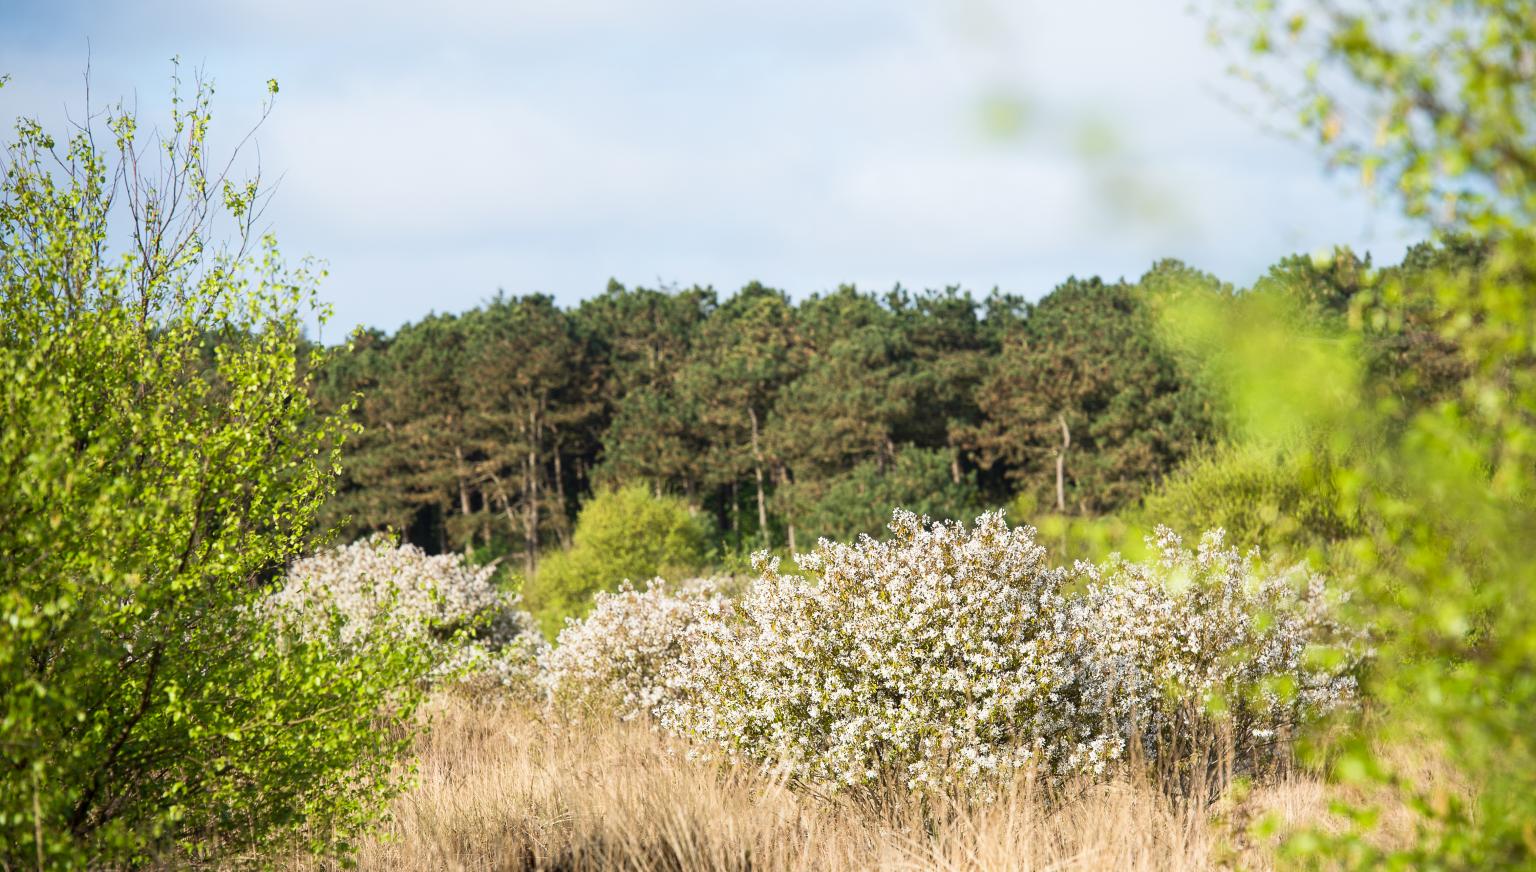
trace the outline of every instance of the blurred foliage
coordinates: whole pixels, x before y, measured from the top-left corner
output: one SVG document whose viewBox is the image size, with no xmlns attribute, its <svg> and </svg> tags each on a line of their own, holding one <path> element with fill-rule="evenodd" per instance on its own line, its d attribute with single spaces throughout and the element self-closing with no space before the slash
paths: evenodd
<svg viewBox="0 0 1536 872">
<path fill-rule="evenodd" d="M 1536 4 L 1528 0 L 1408 0 L 1394 5 L 1273 1 L 1245 4 L 1222 32 L 1246 46 L 1245 69 L 1294 108 L 1331 162 L 1357 168 L 1367 184 L 1386 184 L 1408 214 L 1454 232 L 1439 248 L 1412 251 L 1403 271 L 1379 276 L 1347 309 L 1348 334 L 1329 346 L 1308 337 L 1297 346 L 1293 320 L 1267 325 L 1255 346 L 1226 342 L 1235 398 L 1250 411 L 1257 436 L 1271 439 L 1285 422 L 1303 421 L 1326 440 L 1339 464 L 1332 479 L 1342 505 L 1360 504 L 1366 524 L 1352 543 L 1358 608 L 1380 640 L 1371 691 L 1382 707 L 1372 734 L 1360 734 L 1332 768 L 1341 781 L 1381 784 L 1422 821 L 1410 845 L 1385 846 L 1371 835 L 1381 809 L 1360 803 L 1340 805 L 1343 828 L 1297 834 L 1286 848 L 1293 858 L 1322 868 L 1536 868 L 1536 635 L 1536 561 L 1529 543 L 1536 540 L 1536 232 Z M 1393 772 L 1373 749 L 1398 740 L 1439 748 L 1461 784 L 1416 783 L 1407 773 Z M 1419 343 L 1423 364 L 1410 379 L 1360 380 L 1382 361 L 1361 358 L 1360 345 L 1383 333 Z M 1214 318 L 1201 326 L 1208 340 L 1243 326 Z M 1274 367 L 1271 353 L 1289 345 L 1300 367 Z M 1424 404 L 1404 403 L 1414 390 Z"/>
<path fill-rule="evenodd" d="M 1536 142 L 1532 138 L 1530 95 L 1536 91 L 1536 8 L 1530 0 L 1400 0 L 1389 5 L 1363 0 L 1235 0 L 1217 12 L 1213 35 L 1239 49 L 1239 71 L 1294 115 L 1300 129 L 1312 137 L 1330 164 L 1355 170 L 1366 186 L 1382 189 L 1400 202 L 1408 216 L 1481 236 L 1529 227 L 1536 218 Z"/>
<path fill-rule="evenodd" d="M 1397 303 L 1415 292 L 1401 276 L 1389 278 L 1351 304 L 1352 336 L 1329 337 L 1310 332 L 1303 307 L 1278 312 L 1262 326 L 1192 307 L 1178 329 L 1214 345 L 1247 441 L 1183 471 L 1147 502 L 1146 515 L 1161 520 L 1164 512 L 1202 522 L 1222 519 L 1283 553 L 1304 549 L 1353 581 L 1354 607 L 1377 644 L 1367 692 L 1376 707 L 1370 725 L 1334 753 L 1333 774 L 1347 782 L 1379 782 L 1425 821 L 1414 844 L 1386 848 L 1370 836 L 1380 809 L 1341 804 L 1345 831 L 1308 831 L 1287 842 L 1292 857 L 1324 868 L 1526 868 L 1536 859 L 1536 750 L 1529 741 L 1531 717 L 1536 716 L 1536 619 L 1529 580 L 1536 569 L 1529 552 L 1536 521 L 1536 239 L 1513 235 L 1501 238 L 1479 270 L 1414 276 L 1417 289 L 1432 287 L 1442 312 L 1440 338 L 1459 353 L 1467 376 L 1451 391 L 1429 404 L 1406 410 L 1397 395 L 1361 379 L 1369 329 L 1391 322 Z M 1464 785 L 1422 784 L 1387 768 L 1377 751 L 1388 743 L 1420 741 L 1441 749 Z M 1274 367 L 1274 353 L 1286 348 L 1295 368 Z M 1308 450 L 1286 449 L 1302 436 Z"/>
<path fill-rule="evenodd" d="M 1309 558 L 1316 563 L 1339 557 L 1339 545 L 1360 532 L 1358 512 L 1344 509 L 1335 485 L 1331 459 L 1324 450 L 1248 443 L 1222 445 L 1198 455 L 1146 497 L 1140 515 L 1148 522 L 1166 526 L 1190 539 L 1207 530 L 1225 529 L 1228 543 L 1244 549 L 1258 548 L 1266 558 Z"/>
<path fill-rule="evenodd" d="M 1114 554 L 1120 554 L 1130 560 L 1146 560 L 1153 553 L 1147 539 L 1153 531 L 1136 520 L 1112 515 L 1092 518 L 1054 514 L 1046 514 L 1032 519 L 1031 523 L 1037 527 L 1041 544 L 1047 547 L 1052 562 L 1068 567 L 1078 561 L 1091 562 L 1102 562 Z"/>
</svg>

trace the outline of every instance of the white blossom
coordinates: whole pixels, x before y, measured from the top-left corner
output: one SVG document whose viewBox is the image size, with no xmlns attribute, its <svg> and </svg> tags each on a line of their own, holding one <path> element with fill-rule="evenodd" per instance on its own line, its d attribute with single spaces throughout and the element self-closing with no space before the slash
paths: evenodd
<svg viewBox="0 0 1536 872">
<path fill-rule="evenodd" d="M 293 563 L 282 586 L 266 601 L 269 611 L 307 634 L 334 633 L 340 644 L 354 646 L 387 645 L 400 638 L 424 639 L 434 647 L 437 664 L 432 677 L 469 679 L 523 692 L 531 692 L 536 684 L 537 660 L 546 646 L 531 616 L 520 608 L 520 597 L 500 591 L 490 582 L 495 566 L 468 566 L 457 553 L 433 556 L 410 544 L 398 545 L 388 536 L 377 535 L 344 546 L 326 550 Z"/>
<path fill-rule="evenodd" d="M 825 789 L 854 789 L 897 782 L 916 792 L 988 789 L 1025 768 L 1044 774 L 1108 774 L 1137 749 L 1151 755 L 1228 736 L 1241 755 L 1261 755 L 1304 720 L 1352 700 L 1359 643 L 1337 622 L 1324 580 L 1300 567 L 1274 570 L 1225 546 L 1220 530 L 1206 535 L 1193 553 L 1165 528 L 1154 537 L 1155 560 L 1052 567 L 1030 526 L 1008 527 L 1000 513 L 983 514 L 973 525 L 934 523 L 898 509 L 887 541 L 820 542 L 812 553 L 795 557 L 801 574 L 786 573 L 763 553 L 754 557 L 760 575 L 735 603 L 720 593 L 725 580 L 696 580 L 672 587 L 660 579 L 598 595 L 587 618 L 568 621 L 553 648 L 544 645 L 527 614 L 489 583 L 491 571 L 375 538 L 297 562 L 271 604 L 310 629 L 378 645 L 399 633 L 425 634 L 442 647 L 440 675 L 470 671 L 525 690 L 538 686 L 555 702 L 626 719 L 653 715 L 661 727 L 693 739 L 693 752 L 767 766 Z M 1327 645 L 1344 656 L 1309 657 Z"/>
<path fill-rule="evenodd" d="M 1222 530 L 1206 533 L 1192 554 L 1169 529 L 1159 528 L 1152 542 L 1159 557 L 1149 564 L 1131 563 L 1114 556 L 1104 566 L 1076 565 L 1075 571 L 1087 589 L 1074 601 L 1072 622 L 1079 628 L 1077 659 L 1081 708 L 1117 738 L 1116 754 L 1137 734 L 1142 737 L 1147 753 L 1213 734 L 1213 727 L 1225 727 L 1242 755 L 1255 752 L 1281 732 L 1354 698 L 1359 643 L 1337 620 L 1323 579 L 1300 567 L 1264 572 L 1255 554 L 1245 557 L 1224 545 Z M 1308 651 L 1331 645 L 1339 657 L 1309 661 Z"/>
<path fill-rule="evenodd" d="M 625 581 L 617 593 L 598 592 L 591 612 L 582 620 L 568 619 L 555 645 L 543 658 L 544 680 L 551 698 L 564 704 L 600 711 L 612 710 L 625 720 L 652 713 L 670 694 L 663 678 L 680 658 L 687 635 L 701 619 L 722 617 L 730 606 L 713 579 L 693 579 L 671 589 L 663 579 L 656 578 L 641 592 Z"/>
<path fill-rule="evenodd" d="M 866 784 L 892 772 L 914 790 L 925 790 L 1036 765 L 1058 766 L 1072 749 L 1060 739 L 1071 734 L 1072 710 L 1051 703 L 1051 694 L 1072 685 L 1061 570 L 1050 569 L 1030 527 L 1008 528 L 999 512 L 981 516 L 970 530 L 957 523 L 930 524 L 906 511 L 895 513 L 888 542 L 864 537 L 850 546 L 822 540 L 813 553 L 796 558 L 808 578 L 780 573 L 777 562 L 758 555 L 760 578 L 740 603 L 739 617 L 700 620 L 670 681 L 678 696 L 660 712 L 665 724 L 741 759 L 770 763 L 801 779 L 849 786 Z"/>
<path fill-rule="evenodd" d="M 1211 533 L 1192 555 L 1166 530 L 1158 531 L 1159 560 L 1142 565 L 1113 558 L 1102 566 L 1078 565 L 1072 574 L 1050 567 L 1031 527 L 1007 527 L 1000 513 L 983 514 L 970 529 L 954 522 L 934 524 L 898 509 L 888 542 L 864 537 L 850 546 L 822 540 L 813 553 L 796 558 L 807 577 L 781 573 L 777 562 L 758 555 L 759 579 L 735 610 L 720 610 L 695 621 L 682 638 L 682 655 L 668 672 L 669 695 L 658 708 L 663 724 L 735 759 L 761 763 L 830 787 L 868 785 L 893 775 L 917 792 L 986 785 L 1027 766 L 1048 773 L 1106 773 L 1141 736 L 1148 751 L 1209 738 L 1212 726 L 1226 726 L 1242 750 L 1256 748 L 1289 724 L 1351 698 L 1354 688 L 1347 658 L 1328 668 L 1307 664 L 1308 647 L 1340 639 L 1343 631 L 1329 617 L 1322 581 L 1298 569 L 1265 575 Z"/>
</svg>

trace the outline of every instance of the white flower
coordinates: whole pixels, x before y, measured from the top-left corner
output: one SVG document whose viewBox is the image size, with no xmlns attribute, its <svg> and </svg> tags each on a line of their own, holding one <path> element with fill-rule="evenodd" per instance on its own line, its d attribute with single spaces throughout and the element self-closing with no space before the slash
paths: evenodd
<svg viewBox="0 0 1536 872">
<path fill-rule="evenodd" d="M 531 616 L 519 608 L 520 598 L 498 590 L 490 582 L 495 566 L 471 567 L 457 554 L 430 556 L 414 545 L 397 545 L 389 537 L 377 535 L 294 562 L 282 586 L 264 603 L 268 612 L 310 636 L 334 632 L 341 644 L 351 646 L 383 646 L 398 638 L 427 639 L 437 651 L 436 678 L 471 677 L 517 691 L 531 692 L 535 682 L 538 656 L 546 647 Z"/>
<path fill-rule="evenodd" d="M 1074 656 L 1079 669 L 1080 706 L 1123 745 L 1139 734 L 1148 753 L 1198 734 L 1209 736 L 1217 725 L 1229 727 L 1240 754 L 1258 750 L 1281 730 L 1354 699 L 1358 640 L 1331 616 L 1332 606 L 1322 579 L 1299 567 L 1276 572 L 1263 572 L 1257 558 L 1224 547 L 1221 530 L 1206 534 L 1193 555 L 1167 528 L 1159 528 L 1154 541 L 1160 557 L 1151 564 L 1130 563 L 1114 557 L 1100 567 L 1075 567 L 1086 591 L 1073 604 L 1073 622 L 1083 630 Z M 1334 646 L 1344 655 L 1332 669 L 1308 664 L 1304 654 L 1316 645 Z M 1273 690 L 1279 683 L 1293 684 L 1295 693 L 1284 696 Z M 1209 703 L 1219 698 L 1225 704 L 1213 712 Z"/>
<path fill-rule="evenodd" d="M 1056 737 L 1071 734 L 1069 713 L 1045 704 L 1045 695 L 1072 682 L 1065 641 L 1052 631 L 1053 618 L 1066 606 L 1060 592 L 1065 573 L 1049 568 L 1030 527 L 1008 528 L 1000 514 L 983 515 L 970 530 L 959 524 L 936 524 L 898 510 L 890 526 L 896 536 L 883 542 L 864 537 L 851 546 L 821 540 L 814 552 L 795 559 L 811 578 L 780 574 L 776 562 L 759 557 L 760 578 L 743 599 L 737 615 L 700 620 L 670 681 L 678 695 L 660 711 L 665 725 L 723 748 L 731 757 L 781 765 L 800 778 L 847 785 L 874 781 L 880 772 L 900 767 L 914 788 L 986 778 L 1002 764 L 1012 767 L 1039 749 L 1052 759 L 1062 756 Z"/>
<path fill-rule="evenodd" d="M 981 784 L 1029 765 L 1055 772 L 1106 773 L 1139 735 L 1148 750 L 1181 746 L 1223 720 L 1244 750 L 1261 746 L 1281 728 L 1353 697 L 1348 659 L 1331 670 L 1309 668 L 1301 656 L 1308 646 L 1345 638 L 1329 616 L 1322 581 L 1298 569 L 1266 575 L 1211 533 L 1191 555 L 1168 530 L 1158 530 L 1159 561 L 1140 565 L 1113 558 L 1102 566 L 1075 566 L 1078 585 L 1067 595 L 1067 572 L 1049 567 L 1030 527 L 1008 528 L 999 512 L 981 516 L 970 529 L 955 523 L 933 524 L 898 509 L 888 542 L 864 537 L 850 546 L 825 541 L 795 561 L 809 577 L 781 574 L 777 561 L 758 555 L 759 578 L 737 608 L 695 613 L 666 649 L 682 653 L 665 668 L 669 693 L 656 710 L 665 726 L 723 750 L 732 759 L 763 763 L 834 788 L 877 781 L 881 772 L 900 771 L 912 791 Z M 1270 686 L 1285 677 L 1298 691 L 1283 697 Z M 1218 696 L 1227 704 L 1218 714 L 1207 704 Z"/>
<path fill-rule="evenodd" d="M 617 593 L 598 593 L 591 611 L 583 620 L 568 619 L 554 646 L 543 658 L 545 686 L 553 700 L 592 709 L 612 710 L 625 720 L 651 713 L 671 696 L 665 677 L 682 654 L 685 640 L 697 621 L 721 618 L 729 608 L 728 600 L 718 593 L 716 579 L 693 579 L 672 590 L 659 577 L 639 592 L 626 580 Z"/>
</svg>

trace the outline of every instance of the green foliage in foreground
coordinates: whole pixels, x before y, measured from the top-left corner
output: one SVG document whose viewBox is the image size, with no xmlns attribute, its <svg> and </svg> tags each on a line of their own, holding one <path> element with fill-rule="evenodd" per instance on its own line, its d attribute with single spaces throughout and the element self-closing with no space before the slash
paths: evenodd
<svg viewBox="0 0 1536 872">
<path fill-rule="evenodd" d="M 1179 312 L 1182 327 L 1194 324 L 1229 381 L 1231 403 L 1254 447 L 1231 450 L 1184 472 L 1147 503 L 1148 517 L 1165 510 L 1187 518 L 1253 523 L 1274 511 L 1274 522 L 1247 531 L 1285 546 L 1332 545 L 1322 556 L 1351 580 L 1357 617 L 1375 638 L 1376 653 L 1366 690 L 1376 709 L 1368 723 L 1335 752 L 1332 774 L 1345 782 L 1374 784 L 1423 823 L 1413 841 L 1384 849 L 1372 833 L 1379 809 L 1346 805 L 1343 831 L 1306 831 L 1287 841 L 1289 857 L 1319 868 L 1531 868 L 1536 859 L 1536 750 L 1529 738 L 1536 711 L 1536 588 L 1536 563 L 1528 543 L 1536 540 L 1536 254 L 1536 237 L 1503 236 L 1481 270 L 1442 272 L 1431 284 L 1446 313 L 1441 334 L 1461 355 L 1469 375 L 1451 395 L 1410 415 L 1363 377 L 1371 362 L 1359 343 L 1306 327 L 1306 318 L 1254 318 L 1252 307 L 1264 301 Z M 1461 784 L 1421 783 L 1388 767 L 1378 749 L 1400 742 L 1424 744 L 1443 756 Z M 1356 323 L 1379 323 L 1420 288 L 1394 277 L 1355 300 Z M 1285 450 L 1298 431 L 1310 434 L 1332 459 L 1324 465 Z M 1290 373 L 1269 366 L 1276 346 L 1286 347 L 1297 365 Z"/>
<path fill-rule="evenodd" d="M 707 522 L 676 497 L 656 497 L 642 485 L 634 485 L 598 493 L 580 510 L 571 549 L 548 556 L 525 586 L 525 598 L 547 636 L 552 638 L 564 624 L 565 618 L 585 615 L 596 592 L 616 590 L 624 579 L 640 582 L 658 576 L 676 576 L 699 571 L 707 562 L 709 531 Z"/>
<path fill-rule="evenodd" d="M 1409 741 L 1440 750 L 1465 786 L 1423 784 L 1388 769 L 1363 735 L 1335 767 L 1340 779 L 1381 783 L 1421 819 L 1413 842 L 1390 849 L 1369 838 L 1378 810 L 1353 807 L 1345 833 L 1310 832 L 1289 843 L 1293 857 L 1324 868 L 1536 869 L 1536 584 L 1536 279 L 1536 63 L 1536 3 L 1531 0 L 1406 0 L 1391 7 L 1299 0 L 1284 3 L 1248 2 L 1239 32 L 1252 54 L 1251 72 L 1303 108 L 1299 120 L 1333 162 L 1358 169 L 1366 185 L 1386 184 L 1410 217 L 1430 219 L 1471 242 L 1425 263 L 1420 282 L 1389 274 L 1355 300 L 1348 315 L 1356 333 L 1400 326 L 1435 334 L 1460 360 L 1439 370 L 1465 376 L 1425 409 L 1404 411 L 1399 398 L 1358 385 L 1359 359 L 1346 356 L 1348 345 L 1290 333 L 1337 378 L 1277 384 L 1293 415 L 1306 420 L 1348 459 L 1333 477 L 1343 499 L 1360 504 L 1370 521 L 1352 548 L 1359 567 L 1357 600 L 1380 639 L 1376 678 L 1370 689 L 1385 704 L 1379 741 Z M 1253 387 L 1259 361 L 1235 369 Z"/>
<path fill-rule="evenodd" d="M 104 154 L 83 131 L 60 145 L 33 122 L 22 121 L 4 159 L 0 203 L 0 587 L 0 867 L 95 868 L 233 858 L 302 836 L 315 848 L 335 847 L 365 822 L 398 782 L 392 767 L 417 695 L 408 681 L 424 666 L 423 653 L 407 643 L 375 658 L 355 657 L 322 639 L 306 642 L 279 635 L 256 608 L 269 579 L 307 546 L 306 535 L 331 486 L 337 432 L 310 404 L 308 379 L 322 355 L 299 353 L 312 277 L 284 265 L 271 241 L 249 234 L 258 188 L 209 177 L 204 146 L 208 120 L 207 88 L 176 103 L 168 139 L 137 143 L 134 117 L 119 110 L 108 119 L 117 152 Z M 114 195 L 132 222 L 132 253 L 114 255 L 107 214 Z M 237 227 L 236 241 L 221 249 L 208 234 L 216 217 Z M 149 179 L 158 161 L 167 175 Z"/>
</svg>

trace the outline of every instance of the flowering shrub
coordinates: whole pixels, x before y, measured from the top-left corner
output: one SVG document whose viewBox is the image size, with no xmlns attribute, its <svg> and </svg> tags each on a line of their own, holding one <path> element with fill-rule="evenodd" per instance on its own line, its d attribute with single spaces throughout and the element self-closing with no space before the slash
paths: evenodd
<svg viewBox="0 0 1536 872">
<path fill-rule="evenodd" d="M 860 787 L 893 779 L 921 793 L 980 785 L 1025 767 L 1053 773 L 1104 772 L 1139 734 L 1150 748 L 1188 747 L 1197 730 L 1224 724 L 1248 748 L 1312 711 L 1338 704 L 1354 691 L 1344 662 L 1329 668 L 1307 665 L 1308 646 L 1338 635 L 1327 615 L 1321 582 L 1295 571 L 1260 577 L 1214 533 L 1192 555 L 1166 530 L 1159 535 L 1160 559 L 1144 566 L 1114 558 L 1102 567 L 1077 566 L 1083 584 L 1067 592 L 1068 573 L 1050 567 L 1031 527 L 1007 527 L 1000 512 L 982 515 L 970 529 L 953 522 L 935 524 L 898 509 L 886 543 L 864 537 L 850 546 L 822 540 L 813 553 L 796 558 L 807 577 L 780 574 L 777 562 L 758 556 L 761 577 L 734 612 L 718 610 L 697 617 L 681 639 L 682 656 L 667 673 L 669 693 L 658 706 L 662 724 L 723 750 L 729 757 L 780 766 L 795 778 L 834 787 Z"/>
<path fill-rule="evenodd" d="M 427 640 L 435 651 L 432 679 L 465 678 L 517 691 L 531 691 L 536 683 L 537 659 L 545 646 L 532 618 L 519 608 L 520 598 L 498 590 L 489 582 L 495 566 L 469 567 L 458 554 L 431 556 L 411 544 L 397 545 L 390 537 L 377 535 L 294 562 L 283 585 L 266 603 L 272 612 L 310 636 L 329 634 L 344 646 L 365 648 L 391 644 L 402 638 Z"/>
<path fill-rule="evenodd" d="M 614 710 L 625 720 L 652 713 L 670 695 L 664 677 L 674 670 L 682 655 L 686 637 L 702 619 L 722 620 L 730 606 L 714 579 L 694 579 L 672 589 L 659 577 L 650 582 L 645 590 L 637 591 L 626 580 L 616 593 L 597 592 L 591 612 L 583 620 L 568 619 L 557 640 L 557 645 L 544 656 L 546 686 L 554 702 L 591 710 Z"/>
<path fill-rule="evenodd" d="M 1060 703 L 1073 681 L 1067 638 L 1069 612 L 1059 590 L 1065 573 L 1049 568 L 1030 527 L 1008 528 L 1000 513 L 984 514 L 969 531 L 958 523 L 929 524 L 908 512 L 896 511 L 887 542 L 864 537 L 851 546 L 821 540 L 814 552 L 796 559 L 809 578 L 780 574 L 777 562 L 758 556 L 761 578 L 740 604 L 740 620 L 700 620 L 671 683 L 680 696 L 661 710 L 664 724 L 724 749 L 730 757 L 775 763 L 797 778 L 847 786 L 865 785 L 893 776 L 920 791 L 1036 764 L 1055 765 L 1067 752 L 1057 737 L 1071 733 L 1073 711 Z"/>
<path fill-rule="evenodd" d="M 1300 567 L 1274 573 L 1256 573 L 1257 561 L 1223 546 L 1223 532 L 1208 532 L 1192 553 L 1171 530 L 1159 527 L 1151 544 L 1159 556 L 1151 563 L 1132 563 L 1113 557 L 1103 565 L 1076 564 L 1075 570 L 1086 589 L 1073 603 L 1080 714 L 1105 744 L 1099 757 L 1118 758 L 1138 735 L 1147 754 L 1191 752 L 1191 743 L 1208 740 L 1220 730 L 1234 743 L 1240 763 L 1266 751 L 1276 734 L 1354 697 L 1354 642 L 1331 615 L 1324 580 Z M 1319 656 L 1331 643 L 1336 656 Z"/>
</svg>

